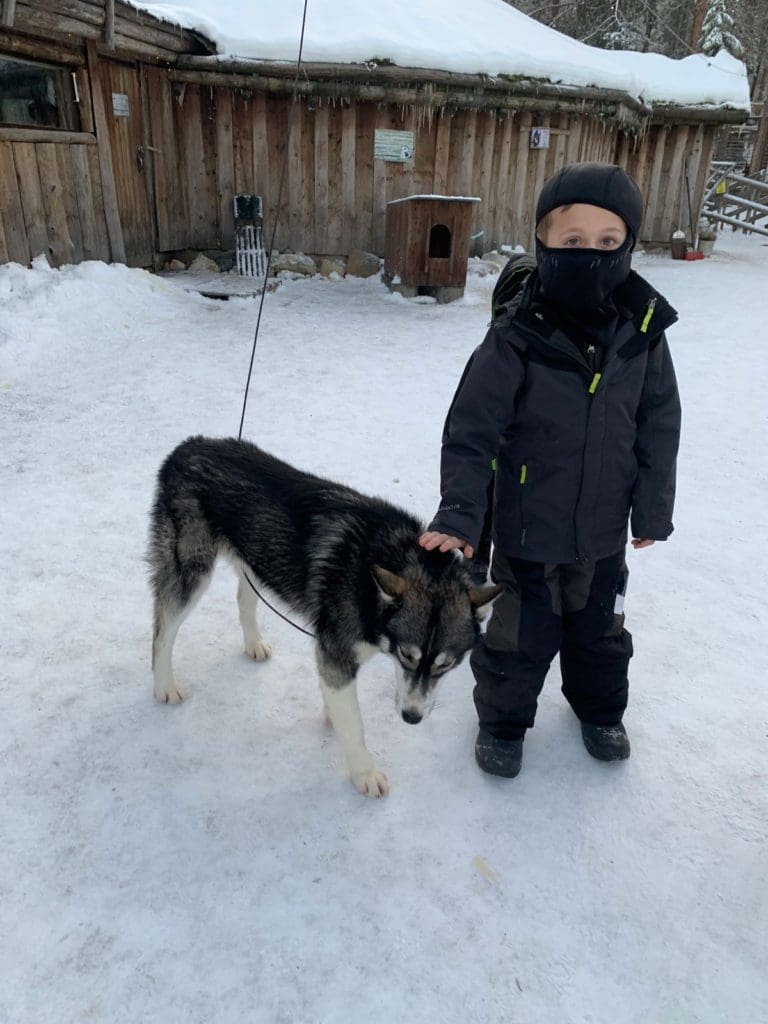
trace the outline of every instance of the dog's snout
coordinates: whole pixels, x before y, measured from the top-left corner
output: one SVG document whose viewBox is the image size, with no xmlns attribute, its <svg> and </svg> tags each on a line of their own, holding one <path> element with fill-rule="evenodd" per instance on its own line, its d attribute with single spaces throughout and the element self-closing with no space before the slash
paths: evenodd
<svg viewBox="0 0 768 1024">
<path fill-rule="evenodd" d="M 422 720 L 423 714 L 406 709 L 402 711 L 402 717 L 405 722 L 409 724 L 418 724 Z"/>
</svg>

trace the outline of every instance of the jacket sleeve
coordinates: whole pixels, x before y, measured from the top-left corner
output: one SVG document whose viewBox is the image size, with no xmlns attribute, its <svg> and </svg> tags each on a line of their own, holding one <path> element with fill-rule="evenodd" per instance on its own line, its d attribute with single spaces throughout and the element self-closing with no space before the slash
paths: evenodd
<svg viewBox="0 0 768 1024">
<path fill-rule="evenodd" d="M 676 463 L 680 435 L 681 409 L 674 368 L 666 339 L 664 335 L 649 354 L 646 376 L 637 413 L 635 451 L 638 467 L 638 474 L 632 497 L 631 529 L 633 537 L 660 540 L 666 540 L 673 530 L 672 517 L 675 495 Z"/>
<path fill-rule="evenodd" d="M 466 366 L 447 416 L 443 434 L 441 460 L 441 504 L 428 529 L 450 534 L 468 542 L 476 549 L 481 532 L 486 507 L 488 486 L 492 475 L 492 460 L 498 452 L 500 435 L 513 419 L 515 396 L 523 381 L 525 372 L 521 341 L 519 349 L 512 342 L 509 329 L 504 330 L 498 325 L 492 325 L 484 341 L 475 351 Z"/>
</svg>

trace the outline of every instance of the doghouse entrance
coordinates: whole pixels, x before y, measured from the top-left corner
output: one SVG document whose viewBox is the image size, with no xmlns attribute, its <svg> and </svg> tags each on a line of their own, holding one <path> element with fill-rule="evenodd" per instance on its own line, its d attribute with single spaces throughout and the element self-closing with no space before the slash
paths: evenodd
<svg viewBox="0 0 768 1024">
<path fill-rule="evenodd" d="M 451 255 L 452 236 L 449 228 L 444 224 L 436 224 L 431 227 L 429 238 L 429 245 L 428 254 L 429 258 L 449 259 Z"/>
</svg>

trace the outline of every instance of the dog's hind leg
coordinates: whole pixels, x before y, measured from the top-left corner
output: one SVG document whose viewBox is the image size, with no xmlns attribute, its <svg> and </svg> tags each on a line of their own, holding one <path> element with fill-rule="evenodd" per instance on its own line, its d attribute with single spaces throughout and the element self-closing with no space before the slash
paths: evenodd
<svg viewBox="0 0 768 1024">
<path fill-rule="evenodd" d="M 192 604 L 170 608 L 165 604 L 157 601 L 155 606 L 152 654 L 152 662 L 155 698 L 160 702 L 173 704 L 183 702 L 185 693 L 176 680 L 172 669 L 172 656 L 173 646 L 180 626 L 191 610 Z"/>
<path fill-rule="evenodd" d="M 258 661 L 266 660 L 271 654 L 271 646 L 263 639 L 258 626 L 256 614 L 258 598 L 249 581 L 250 575 L 246 577 L 243 565 L 237 565 L 238 583 L 237 598 L 239 613 L 239 618 L 243 633 L 246 654 Z"/>
<path fill-rule="evenodd" d="M 358 702 L 355 676 L 356 666 L 342 667 L 318 646 L 316 652 L 324 707 L 340 743 L 349 775 L 356 788 L 366 796 L 377 797 L 385 796 L 389 789 L 386 776 L 379 770 L 365 744 L 363 726 Z"/>
<path fill-rule="evenodd" d="M 184 692 L 175 679 L 172 664 L 173 645 L 180 627 L 204 592 L 210 580 L 217 550 L 206 528 L 199 522 L 192 522 L 183 530 L 176 530 L 166 521 L 161 528 L 155 529 L 150 557 L 154 598 L 154 620 L 152 658 L 155 698 L 163 703 L 180 703 L 184 698 Z"/>
</svg>

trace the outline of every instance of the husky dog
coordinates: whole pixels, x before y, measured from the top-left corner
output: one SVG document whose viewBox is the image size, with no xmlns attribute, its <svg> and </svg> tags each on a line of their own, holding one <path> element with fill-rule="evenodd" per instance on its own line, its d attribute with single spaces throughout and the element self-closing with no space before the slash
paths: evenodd
<svg viewBox="0 0 768 1024">
<path fill-rule="evenodd" d="M 244 441 L 192 437 L 175 449 L 160 468 L 151 521 L 149 558 L 154 604 L 153 673 L 156 699 L 175 704 L 185 697 L 172 671 L 172 650 L 177 631 L 208 583 L 218 553 L 231 559 L 238 574 L 237 601 L 247 654 L 260 662 L 272 653 L 256 625 L 257 598 L 248 578 L 276 594 L 313 627 L 324 710 L 340 741 L 352 782 L 365 796 L 385 796 L 389 787 L 365 745 L 355 680 L 359 666 L 380 649 L 394 657 L 397 678 L 396 707 L 405 722 L 416 724 L 431 711 L 439 678 L 460 662 L 479 634 L 479 620 L 502 588 L 494 586 L 475 588 L 454 553 L 427 552 L 416 544 L 423 527 L 414 517 L 381 499 L 365 496 L 347 487 L 298 470 Z"/>
</svg>

